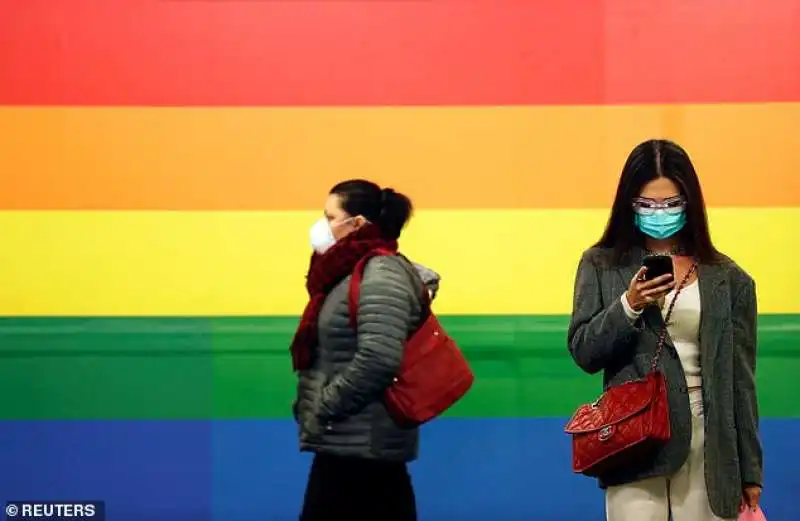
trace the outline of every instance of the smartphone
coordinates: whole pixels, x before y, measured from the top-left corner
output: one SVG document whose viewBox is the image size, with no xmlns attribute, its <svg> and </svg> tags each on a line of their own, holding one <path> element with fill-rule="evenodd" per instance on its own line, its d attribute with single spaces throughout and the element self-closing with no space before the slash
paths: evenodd
<svg viewBox="0 0 800 521">
<path fill-rule="evenodd" d="M 644 275 L 645 280 L 651 280 L 666 274 L 672 274 L 674 279 L 674 271 L 673 262 L 671 256 L 663 255 L 651 255 L 644 258 L 643 264 L 647 269 Z"/>
</svg>

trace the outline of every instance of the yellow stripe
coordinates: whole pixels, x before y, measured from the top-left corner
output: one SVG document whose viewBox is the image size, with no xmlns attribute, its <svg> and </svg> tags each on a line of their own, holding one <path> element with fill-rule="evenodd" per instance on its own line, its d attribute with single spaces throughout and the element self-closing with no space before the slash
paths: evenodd
<svg viewBox="0 0 800 521">
<path fill-rule="evenodd" d="M 304 277 L 309 255 L 308 228 L 319 212 L 199 213 L 151 212 L 0 212 L 0 315 L 186 315 L 299 314 L 305 304 Z M 569 313 L 575 268 L 581 251 L 599 236 L 608 212 L 598 210 L 420 211 L 401 242 L 404 252 L 443 274 L 442 290 L 436 306 L 439 313 L 470 314 Z M 715 241 L 757 279 L 761 312 L 800 313 L 800 269 L 794 259 L 798 249 L 797 230 L 800 225 L 800 209 L 719 209 L 710 211 Z"/>
</svg>

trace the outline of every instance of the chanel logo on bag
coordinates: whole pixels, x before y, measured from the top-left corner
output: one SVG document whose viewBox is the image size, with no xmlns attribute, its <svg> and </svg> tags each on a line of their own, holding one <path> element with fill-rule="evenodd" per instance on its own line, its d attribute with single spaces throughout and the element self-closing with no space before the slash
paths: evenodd
<svg viewBox="0 0 800 521">
<path fill-rule="evenodd" d="M 613 434 L 613 430 L 614 432 L 613 426 L 604 426 L 599 432 L 598 437 L 600 441 L 607 441 Z"/>
</svg>

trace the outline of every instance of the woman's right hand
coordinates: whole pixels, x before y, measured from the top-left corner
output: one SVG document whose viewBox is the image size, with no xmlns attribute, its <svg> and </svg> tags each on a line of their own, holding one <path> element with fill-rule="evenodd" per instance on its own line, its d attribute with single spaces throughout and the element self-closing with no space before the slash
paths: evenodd
<svg viewBox="0 0 800 521">
<path fill-rule="evenodd" d="M 637 272 L 631 281 L 628 289 L 626 293 L 626 298 L 631 308 L 637 312 L 642 310 L 648 305 L 658 301 L 671 291 L 675 285 L 672 274 L 665 274 L 648 281 L 644 280 L 644 276 L 648 268 L 643 266 Z"/>
</svg>

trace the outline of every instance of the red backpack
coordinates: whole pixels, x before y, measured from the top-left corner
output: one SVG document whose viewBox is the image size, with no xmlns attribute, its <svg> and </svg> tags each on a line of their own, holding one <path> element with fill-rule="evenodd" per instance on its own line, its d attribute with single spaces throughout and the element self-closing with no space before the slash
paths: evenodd
<svg viewBox="0 0 800 521">
<path fill-rule="evenodd" d="M 393 384 L 387 390 L 384 397 L 387 410 L 398 425 L 405 427 L 417 427 L 441 415 L 465 395 L 474 382 L 474 376 L 464 356 L 453 339 L 447 334 L 430 308 L 430 296 L 425 288 L 423 298 L 423 321 L 419 328 L 412 332 L 406 341 L 402 362 Z M 355 267 L 349 286 L 349 309 L 351 326 L 356 330 L 361 281 L 367 261 L 375 256 L 396 255 L 391 251 L 377 249 L 366 255 Z"/>
</svg>

